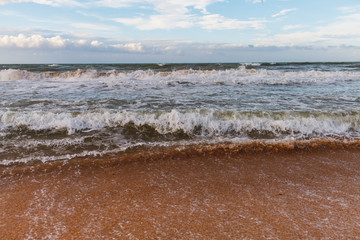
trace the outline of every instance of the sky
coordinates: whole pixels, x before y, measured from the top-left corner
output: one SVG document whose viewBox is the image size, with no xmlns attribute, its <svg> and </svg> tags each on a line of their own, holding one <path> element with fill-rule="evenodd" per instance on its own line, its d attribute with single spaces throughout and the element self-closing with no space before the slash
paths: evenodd
<svg viewBox="0 0 360 240">
<path fill-rule="evenodd" d="M 141 63 L 230 62 L 278 62 L 331 61 L 360 61 L 360 0 L 176 0 L 13 0 L 0 0 L 0 64 L 27 63 Z"/>
</svg>

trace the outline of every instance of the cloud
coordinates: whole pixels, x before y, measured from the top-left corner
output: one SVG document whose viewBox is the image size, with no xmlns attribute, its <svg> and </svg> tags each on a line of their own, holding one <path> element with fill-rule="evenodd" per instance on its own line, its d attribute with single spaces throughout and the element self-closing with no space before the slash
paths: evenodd
<svg viewBox="0 0 360 240">
<path fill-rule="evenodd" d="M 117 28 L 112 26 L 101 24 L 82 23 L 69 23 L 69 25 L 75 28 L 82 29 L 88 29 L 94 31 L 94 30 L 99 31 L 116 31 L 117 29 Z"/>
<path fill-rule="evenodd" d="M 144 52 L 144 48 L 142 44 L 140 43 L 128 43 L 126 44 L 120 44 L 112 45 L 112 47 L 130 52 L 135 52 L 142 53 Z"/>
<path fill-rule="evenodd" d="M 5 49 L 35 49 L 41 51 L 55 50 L 59 49 L 64 50 L 77 50 L 111 52 L 120 52 L 144 54 L 179 54 L 188 51 L 197 51 L 204 52 L 205 49 L 207 52 L 214 51 L 225 51 L 228 49 L 233 49 L 246 48 L 249 46 L 245 44 L 210 43 L 212 42 L 196 42 L 188 40 L 144 40 L 140 42 L 122 41 L 112 42 L 106 41 L 79 39 L 74 40 L 58 36 L 50 37 L 46 37 L 39 35 L 35 35 L 27 36 L 23 34 L 20 34 L 16 36 L 7 35 L 0 37 L 0 48 Z"/>
<path fill-rule="evenodd" d="M 326 26 L 323 26 L 318 28 L 318 32 L 323 35 L 330 38 L 350 38 L 350 37 L 354 38 L 353 41 L 357 39 L 358 40 L 359 40 L 360 34 L 360 14 L 349 14 L 351 15 L 342 16 L 337 18 L 335 22 Z"/>
<path fill-rule="evenodd" d="M 114 18 L 113 21 L 124 24 L 124 25 L 133 26 L 141 30 L 149 30 L 162 29 L 169 30 L 177 28 L 188 28 L 196 26 L 208 30 L 251 29 L 263 29 L 265 21 L 255 20 L 247 20 L 243 21 L 236 19 L 227 18 L 218 14 L 210 14 L 207 10 L 208 6 L 216 2 L 221 2 L 225 0 L 200 0 L 196 1 L 190 0 L 175 0 L 171 1 L 159 0 L 152 0 L 142 1 L 136 0 L 132 1 L 126 0 L 118 1 L 108 0 L 104 0 L 98 3 L 108 6 L 115 7 L 120 7 L 129 6 L 142 3 L 149 3 L 157 13 L 148 17 L 118 18 Z M 201 11 L 201 13 L 192 10 L 197 9 Z"/>
<path fill-rule="evenodd" d="M 5 63 L 35 63 L 58 62 L 66 63 L 70 62 L 79 63 L 85 63 L 94 61 L 107 63 L 114 62 L 124 62 L 128 63 L 135 62 L 207 62 L 211 61 L 216 62 L 273 61 L 304 61 L 304 53 L 307 57 L 311 51 L 311 58 L 306 58 L 307 61 L 357 60 L 360 52 L 360 47 L 348 46 L 330 47 L 326 48 L 313 46 L 303 47 L 296 46 L 292 47 L 288 46 L 270 45 L 266 46 L 230 43 L 198 42 L 187 40 L 144 40 L 136 42 L 120 40 L 111 42 L 107 40 L 102 41 L 96 40 L 72 40 L 58 36 L 50 37 L 46 37 L 39 35 L 27 36 L 23 35 L 17 36 L 4 36 L 0 37 L 0 62 Z"/>
<path fill-rule="evenodd" d="M 134 4 L 139 4 L 145 1 L 139 0 L 131 0 L 133 1 L 127 0 L 103 0 L 94 2 L 94 3 L 95 6 L 99 6 L 113 8 L 118 8 L 129 7 Z"/>
<path fill-rule="evenodd" d="M 17 17 L 23 17 L 23 15 L 15 11 L 9 10 L 1 10 L 0 13 L 0 15 L 4 16 Z M 1 4 L 1 0 L 0 1 L 0 6 Z"/>
<path fill-rule="evenodd" d="M 285 25 L 283 28 L 283 30 L 291 30 L 304 28 L 308 27 L 306 25 L 298 24 L 294 25 Z"/>
<path fill-rule="evenodd" d="M 315 46 L 330 46 L 351 45 L 360 46 L 360 14 L 351 14 L 345 16 L 337 17 L 335 22 L 322 26 L 316 27 L 311 31 L 299 31 L 291 33 L 283 34 L 277 34 L 271 37 L 259 39 L 257 39 L 257 46 Z"/>
<path fill-rule="evenodd" d="M 170 1 L 166 0 L 102 0 L 95 2 L 96 5 L 109 7 L 114 8 L 118 8 L 134 6 L 140 7 L 142 3 L 143 4 L 147 4 L 153 6 L 154 10 L 160 13 L 167 14 L 179 13 L 184 14 L 189 12 L 189 8 L 192 8 L 200 10 L 205 13 L 207 12 L 207 6 L 217 2 L 222 2 L 226 0 L 196 0 L 198 1 L 190 0 L 174 0 Z"/>
<path fill-rule="evenodd" d="M 226 0 L 174 0 L 170 1 L 166 0 L 102 0 L 84 1 L 81 3 L 75 0 L 0 0 L 0 4 L 19 3 L 24 3 L 29 2 L 48 5 L 58 7 L 65 5 L 72 6 L 79 6 L 89 8 L 95 7 L 124 8 L 133 7 L 138 9 L 145 7 L 153 9 L 156 13 L 148 16 L 139 16 L 123 18 L 123 17 L 109 19 L 128 26 L 132 26 L 140 30 L 157 30 L 155 29 L 169 30 L 179 28 L 190 28 L 196 26 L 207 30 L 252 29 L 263 29 L 265 21 L 255 20 L 243 20 L 228 18 L 219 14 L 210 14 L 207 9 L 209 5 L 219 2 L 222 2 Z M 70 26 L 77 28 L 100 30 L 108 28 L 101 25 L 97 25 L 86 23 L 71 23 Z M 110 20 L 108 19 L 100 19 L 103 20 Z"/>
<path fill-rule="evenodd" d="M 193 22 L 190 15 L 153 15 L 146 19 L 144 18 L 120 18 L 112 19 L 115 21 L 121 23 L 125 25 L 134 26 L 139 29 L 142 30 L 146 30 L 163 29 L 168 30 L 176 28 L 188 28 L 193 26 Z"/>
<path fill-rule="evenodd" d="M 27 3 L 34 3 L 44 5 L 48 5 L 56 7 L 65 6 L 74 6 L 91 8 L 92 7 L 124 8 L 129 7 L 139 7 L 148 5 L 152 6 L 155 11 L 166 14 L 175 12 L 183 14 L 189 12 L 189 8 L 193 8 L 202 11 L 203 13 L 207 13 L 207 6 L 217 2 L 222 2 L 226 0 L 196 0 L 198 1 L 190 0 L 174 0 L 170 1 L 166 0 L 106 0 L 88 1 L 66 0 L 0 0 L 0 5 L 10 4 Z"/>
<path fill-rule="evenodd" d="M 298 10 L 295 8 L 291 8 L 293 9 L 285 9 L 271 16 L 274 18 L 286 15 L 287 13 L 292 12 Z"/>
<path fill-rule="evenodd" d="M 204 29 L 213 30 L 220 30 L 239 29 L 262 29 L 265 27 L 264 24 L 265 21 L 256 20 L 242 21 L 234 19 L 226 18 L 218 14 L 213 14 L 209 15 L 206 15 L 201 18 L 201 21 L 199 21 L 199 25 L 203 27 Z"/>
<path fill-rule="evenodd" d="M 360 5 L 357 5 L 353 6 L 347 6 L 339 7 L 338 10 L 344 13 L 355 13 L 360 11 Z"/>
<path fill-rule="evenodd" d="M 250 20 L 242 21 L 235 19 L 227 18 L 221 15 L 217 14 L 209 14 L 202 16 L 197 16 L 185 14 L 186 15 L 172 15 L 153 15 L 148 18 L 143 18 L 139 17 L 135 18 L 116 18 L 112 20 L 121 23 L 125 25 L 134 26 L 141 30 L 150 30 L 161 29 L 170 30 L 176 28 L 188 28 L 196 26 L 200 27 L 207 30 L 231 30 L 238 29 L 236 30 L 251 29 L 261 29 L 265 28 L 265 20 Z"/>
<path fill-rule="evenodd" d="M 326 39 L 319 34 L 314 32 L 304 32 L 300 31 L 302 32 L 297 32 L 286 34 L 277 34 L 271 37 L 267 38 L 258 39 L 258 43 L 254 45 L 258 47 L 261 46 L 277 46 L 281 47 L 292 46 L 300 46 L 318 44 L 316 43 L 324 42 Z"/>
<path fill-rule="evenodd" d="M 91 43 L 91 46 L 95 47 L 99 47 L 104 46 L 104 43 L 96 40 L 92 40 L 94 41 L 91 41 L 90 45 Z"/>
<path fill-rule="evenodd" d="M 265 0 L 253 0 L 252 3 L 256 4 L 259 3 L 263 3 L 267 1 Z"/>
<path fill-rule="evenodd" d="M 96 40 L 91 41 L 83 39 L 73 40 L 61 37 L 61 36 L 48 37 L 44 37 L 40 35 L 35 35 L 27 36 L 23 34 L 20 34 L 16 36 L 7 35 L 0 37 L 0 48 L 25 49 L 37 49 L 41 50 L 58 49 L 86 50 L 91 51 L 93 50 L 125 52 L 132 53 L 140 53 L 144 52 L 144 46 L 140 42 L 135 43 L 129 42 L 113 44 L 106 44 L 100 41 Z"/>
<path fill-rule="evenodd" d="M 53 48 L 61 48 L 65 47 L 66 43 L 70 41 L 71 40 L 61 38 L 60 36 L 57 36 L 49 38 L 45 38 L 39 35 L 33 35 L 29 37 L 26 36 L 22 34 L 17 35 L 19 36 L 12 36 L 6 35 L 2 37 L 0 37 L 0 47 L 3 47 L 30 48 L 48 47 Z"/>
<path fill-rule="evenodd" d="M 65 6 L 76 6 L 81 7 L 79 6 L 84 6 L 83 4 L 78 2 L 79 1 L 71 0 L 0 0 L 0 5 L 10 4 L 25 3 L 34 3 L 39 4 L 52 6 L 56 7 Z"/>
</svg>

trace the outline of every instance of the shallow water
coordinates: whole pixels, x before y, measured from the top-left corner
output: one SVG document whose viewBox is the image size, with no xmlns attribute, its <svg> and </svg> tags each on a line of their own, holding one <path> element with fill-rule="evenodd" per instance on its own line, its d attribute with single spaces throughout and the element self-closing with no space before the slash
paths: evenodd
<svg viewBox="0 0 360 240">
<path fill-rule="evenodd" d="M 9 239 L 177 239 L 357 239 L 359 235 L 360 179 L 359 151 L 331 150 L 330 144 L 327 150 L 292 150 L 275 153 L 273 148 L 266 152 L 233 152 L 231 148 L 208 148 L 208 152 L 178 150 L 177 154 L 169 150 L 135 153 L 122 158 L 112 158 L 74 159 L 64 165 L 62 161 L 49 162 L 37 165 L 26 171 L 20 171 L 18 167 L 10 174 L 0 176 L 0 239 Z M 249 145 L 250 150 L 261 146 Z"/>
</svg>

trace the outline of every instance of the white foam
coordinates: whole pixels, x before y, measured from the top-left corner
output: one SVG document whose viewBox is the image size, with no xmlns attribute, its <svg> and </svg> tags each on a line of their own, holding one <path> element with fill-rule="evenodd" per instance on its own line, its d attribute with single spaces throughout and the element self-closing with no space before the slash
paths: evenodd
<svg viewBox="0 0 360 240">
<path fill-rule="evenodd" d="M 54 161 L 61 160 L 68 160 L 81 157 L 87 157 L 92 156 L 97 157 L 126 151 L 126 150 L 131 148 L 145 146 L 151 147 L 158 146 L 156 147 L 163 146 L 174 146 L 180 143 L 157 142 L 150 143 L 140 142 L 135 143 L 127 142 L 127 143 L 119 145 L 117 148 L 109 150 L 90 150 L 92 151 L 85 150 L 79 153 L 63 154 L 57 155 L 45 156 L 36 152 L 32 153 L 30 156 L 13 159 L 5 159 L 0 161 L 0 165 L 10 165 L 16 163 L 27 163 L 32 161 L 37 160 L 44 162 Z M 184 142 L 180 142 L 181 145 L 190 145 L 199 142 L 189 141 Z"/>
<path fill-rule="evenodd" d="M 254 130 L 259 131 L 267 131 L 271 132 L 277 136 L 286 135 L 295 137 L 308 136 L 336 135 L 341 136 L 360 136 L 360 114 L 330 113 L 309 113 L 305 115 L 300 113 L 292 112 L 273 113 L 261 112 L 254 113 L 248 112 L 209 110 L 201 110 L 180 111 L 176 110 L 166 111 L 142 112 L 122 111 L 85 111 L 80 113 L 60 112 L 24 112 L 0 111 L 0 129 L 5 130 L 11 128 L 15 128 L 25 126 L 33 130 L 66 130 L 70 135 L 78 131 L 98 130 L 110 127 L 122 127 L 130 123 L 139 126 L 147 125 L 151 127 L 161 134 L 169 134 L 181 131 L 190 135 L 196 135 L 205 137 L 216 136 L 241 135 Z"/>
<path fill-rule="evenodd" d="M 0 70 L 0 81 L 12 81 L 29 79 L 33 80 L 39 78 L 39 77 L 37 74 L 29 72 L 25 70 L 11 69 L 8 69 L 4 70 Z"/>
<path fill-rule="evenodd" d="M 20 158 L 13 160 L 6 159 L 0 162 L 1 165 L 8 165 L 16 163 L 27 163 L 35 160 L 39 160 L 43 162 L 53 161 L 60 160 L 67 160 L 79 157 L 92 156 L 100 156 L 107 153 L 103 152 L 97 151 L 85 151 L 81 153 L 72 154 L 68 154 L 56 156 L 36 156 L 36 155 L 23 158 Z"/>
<path fill-rule="evenodd" d="M 185 81 L 194 84 L 212 84 L 220 82 L 227 84 L 285 84 L 318 83 L 330 83 L 339 81 L 356 80 L 360 80 L 360 72 L 344 71 L 284 71 L 260 69 L 258 70 L 252 69 L 248 69 L 243 65 L 236 69 L 218 70 L 179 70 L 168 72 L 158 72 L 151 70 L 139 70 L 126 72 L 118 71 L 110 71 L 103 73 L 98 72 L 95 70 L 79 70 L 71 72 L 53 73 L 35 73 L 24 70 L 9 69 L 0 71 L 0 81 L 33 80 L 39 80 L 43 79 L 47 80 L 76 81 L 80 80 L 93 81 L 98 81 L 108 83 L 128 84 L 137 86 L 142 85 L 146 86 L 151 85 L 165 85 L 171 83 L 176 83 Z"/>
<path fill-rule="evenodd" d="M 76 137 L 78 138 L 73 138 L 53 139 L 46 139 L 42 140 L 28 139 L 20 139 L 22 140 L 16 139 L 10 142 L 9 140 L 2 142 L 0 140 L 0 144 L 7 145 L 11 145 L 17 148 L 25 149 L 30 150 L 34 149 L 40 146 L 44 147 L 48 147 L 55 148 L 61 146 L 71 146 L 80 145 L 84 143 L 84 141 L 85 137 Z M 1 153 L 1 149 L 0 147 L 0 151 Z"/>
</svg>

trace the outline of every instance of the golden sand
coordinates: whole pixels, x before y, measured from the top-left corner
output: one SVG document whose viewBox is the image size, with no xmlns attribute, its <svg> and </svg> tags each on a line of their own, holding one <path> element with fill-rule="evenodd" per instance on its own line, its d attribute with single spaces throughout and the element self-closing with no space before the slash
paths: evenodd
<svg viewBox="0 0 360 240">
<path fill-rule="evenodd" d="M 180 155 L 174 158 L 160 158 L 149 161 L 140 160 L 113 164 L 84 165 L 74 164 L 15 174 L 6 174 L 0 177 L 0 239 L 206 239 L 355 239 L 360 237 L 360 151 L 328 150 L 312 151 L 242 153 L 232 156 L 188 154 Z"/>
</svg>

